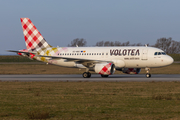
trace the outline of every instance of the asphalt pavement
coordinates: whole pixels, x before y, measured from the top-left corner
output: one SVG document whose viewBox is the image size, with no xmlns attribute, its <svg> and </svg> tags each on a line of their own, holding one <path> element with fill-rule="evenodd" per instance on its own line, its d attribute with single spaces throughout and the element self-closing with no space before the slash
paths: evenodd
<svg viewBox="0 0 180 120">
<path fill-rule="evenodd" d="M 74 82 L 80 82 L 78 81 L 86 82 L 84 81 L 93 82 L 105 81 L 108 82 L 121 82 L 138 81 L 136 82 L 140 81 L 144 82 L 149 81 L 180 81 L 180 74 L 168 74 L 170 75 L 164 74 L 152 74 L 152 77 L 150 78 L 146 78 L 144 74 L 132 75 L 111 75 L 107 78 L 103 78 L 99 75 L 97 74 L 93 74 L 92 73 L 91 78 L 83 78 L 82 75 L 44 75 L 40 74 L 42 75 L 0 75 L 0 81 L 26 81 L 24 82 L 29 81 L 62 81 L 67 82 L 65 81 Z"/>
</svg>

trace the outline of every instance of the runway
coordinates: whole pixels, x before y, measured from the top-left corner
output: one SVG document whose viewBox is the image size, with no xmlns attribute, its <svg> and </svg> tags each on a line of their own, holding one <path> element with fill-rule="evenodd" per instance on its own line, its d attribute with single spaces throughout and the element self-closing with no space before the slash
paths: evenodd
<svg viewBox="0 0 180 120">
<path fill-rule="evenodd" d="M 152 77 L 150 78 L 146 78 L 144 74 L 134 75 L 112 75 L 107 78 L 102 78 L 100 75 L 96 74 L 92 74 L 91 78 L 83 78 L 82 75 L 44 75 L 40 74 L 42 75 L 0 75 L 0 81 L 20 81 L 24 82 L 37 81 L 53 81 L 76 82 L 98 82 L 102 81 L 109 82 L 121 82 L 138 81 L 136 82 L 143 81 L 141 82 L 150 81 L 180 81 L 180 74 L 172 74 L 168 75 L 162 74 L 152 74 Z"/>
</svg>

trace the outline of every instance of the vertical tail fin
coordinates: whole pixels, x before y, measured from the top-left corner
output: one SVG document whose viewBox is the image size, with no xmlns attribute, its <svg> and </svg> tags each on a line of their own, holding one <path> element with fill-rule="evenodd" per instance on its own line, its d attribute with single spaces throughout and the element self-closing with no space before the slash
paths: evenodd
<svg viewBox="0 0 180 120">
<path fill-rule="evenodd" d="M 34 49 L 40 48 L 44 48 L 51 47 L 46 41 L 41 34 L 34 25 L 29 18 L 20 18 L 22 26 L 24 36 L 27 49 L 36 50 Z"/>
</svg>

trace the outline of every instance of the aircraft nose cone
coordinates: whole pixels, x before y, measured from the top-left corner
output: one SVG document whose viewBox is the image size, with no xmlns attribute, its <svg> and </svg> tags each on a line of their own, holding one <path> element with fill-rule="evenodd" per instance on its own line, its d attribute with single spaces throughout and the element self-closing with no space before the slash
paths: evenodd
<svg viewBox="0 0 180 120">
<path fill-rule="evenodd" d="M 173 63 L 174 61 L 174 59 L 173 58 L 169 56 L 167 60 L 167 64 L 169 65 Z"/>
</svg>

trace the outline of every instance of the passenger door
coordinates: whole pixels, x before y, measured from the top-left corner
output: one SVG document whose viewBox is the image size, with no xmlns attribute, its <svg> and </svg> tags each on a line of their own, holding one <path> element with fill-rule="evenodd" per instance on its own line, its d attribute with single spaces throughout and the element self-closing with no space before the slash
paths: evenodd
<svg viewBox="0 0 180 120">
<path fill-rule="evenodd" d="M 147 57 L 148 53 L 148 49 L 143 49 L 142 52 L 141 60 L 148 60 L 148 55 Z"/>
</svg>

